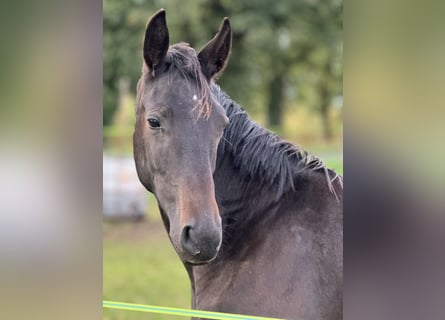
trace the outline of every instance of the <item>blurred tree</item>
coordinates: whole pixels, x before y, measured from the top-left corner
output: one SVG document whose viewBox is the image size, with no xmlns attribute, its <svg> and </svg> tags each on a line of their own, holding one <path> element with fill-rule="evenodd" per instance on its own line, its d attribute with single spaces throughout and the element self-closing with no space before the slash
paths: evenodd
<svg viewBox="0 0 445 320">
<path fill-rule="evenodd" d="M 297 96 L 299 100 L 321 115 L 323 127 L 323 135 L 326 140 L 331 138 L 329 113 L 333 98 L 341 94 L 342 64 L 342 0 L 280 0 L 272 3 L 266 0 L 201 0 L 186 2 L 178 0 L 104 0 L 104 123 L 109 124 L 116 109 L 117 95 L 117 86 L 120 77 L 129 77 L 133 93 L 140 71 L 142 61 L 141 54 L 141 42 L 146 21 L 157 9 L 164 7 L 167 11 L 171 42 L 186 41 L 198 50 L 217 33 L 219 24 L 225 15 L 231 18 L 233 33 L 232 58 L 219 83 L 232 97 L 247 109 L 266 112 L 269 126 L 278 129 L 282 124 L 285 106 L 296 105 L 288 97 L 287 92 L 293 92 L 292 97 Z"/>
<path fill-rule="evenodd" d="M 118 85 L 121 77 L 130 79 L 130 87 L 133 89 L 140 74 L 141 67 L 140 56 L 142 34 L 141 29 L 143 30 L 147 17 L 151 14 L 150 9 L 140 1 L 104 0 L 103 5 L 103 66 L 104 104 L 103 120 L 105 125 L 110 124 L 117 109 L 119 97 Z"/>
<path fill-rule="evenodd" d="M 276 2 L 272 5 L 265 3 L 263 8 L 259 7 L 262 2 L 255 2 L 258 6 L 255 11 L 258 19 L 258 26 L 250 31 L 263 35 L 252 38 L 251 46 L 256 46 L 264 56 L 261 60 L 260 68 L 265 74 L 264 88 L 267 95 L 268 126 L 279 128 L 282 124 L 284 107 L 286 103 L 285 93 L 287 85 L 295 85 L 299 89 L 289 88 L 299 93 L 299 99 L 320 113 L 323 126 L 323 135 L 325 139 L 331 139 L 331 133 L 329 119 L 329 110 L 333 98 L 341 93 L 342 68 L 341 64 L 342 28 L 342 2 L 333 0 L 319 1 L 302 0 L 298 1 L 289 0 Z"/>
<path fill-rule="evenodd" d="M 341 0 L 331 0 L 329 1 L 320 1 L 306 7 L 306 11 L 304 15 L 307 20 L 306 25 L 308 28 L 306 40 L 299 47 L 309 49 L 300 51 L 303 55 L 298 58 L 298 67 L 303 76 L 297 75 L 298 80 L 297 84 L 302 90 L 301 98 L 320 114 L 322 123 L 323 137 L 326 141 L 332 138 L 331 125 L 329 121 L 329 112 L 335 97 L 342 95 L 342 4 Z"/>
</svg>

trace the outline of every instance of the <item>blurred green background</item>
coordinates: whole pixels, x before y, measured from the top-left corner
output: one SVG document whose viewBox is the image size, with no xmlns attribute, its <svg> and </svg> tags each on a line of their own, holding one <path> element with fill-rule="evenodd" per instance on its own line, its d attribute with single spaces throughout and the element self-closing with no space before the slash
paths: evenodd
<svg viewBox="0 0 445 320">
<path fill-rule="evenodd" d="M 342 0 L 315 1 L 311 0 L 278 0 L 273 2 L 264 0 L 243 0 L 191 1 L 167 0 L 150 1 L 140 0 L 103 0 L 103 124 L 104 154 L 120 156 L 132 156 L 132 134 L 134 119 L 135 86 L 142 67 L 142 40 L 147 20 L 156 10 L 166 8 L 171 43 L 186 42 L 198 50 L 216 33 L 224 16 L 230 17 L 233 31 L 233 42 L 231 58 L 225 71 L 218 81 L 221 87 L 250 114 L 255 121 L 322 158 L 329 167 L 343 173 L 342 139 L 343 109 L 342 82 Z M 103 295 L 106 300 L 189 308 L 191 299 L 188 277 L 171 245 L 161 222 L 154 197 L 148 194 L 148 211 L 145 219 L 139 222 L 123 221 L 104 221 L 103 232 Z M 104 309 L 103 319 L 173 319 L 177 317 Z"/>
</svg>

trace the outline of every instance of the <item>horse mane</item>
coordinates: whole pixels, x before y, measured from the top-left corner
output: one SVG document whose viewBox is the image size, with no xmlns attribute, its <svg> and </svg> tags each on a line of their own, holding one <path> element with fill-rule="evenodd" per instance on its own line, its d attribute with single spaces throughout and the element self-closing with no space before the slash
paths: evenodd
<svg viewBox="0 0 445 320">
<path fill-rule="evenodd" d="M 207 80 L 201 70 L 201 66 L 196 51 L 187 43 L 181 42 L 170 46 L 163 63 L 152 72 L 151 76 L 155 77 L 160 74 L 167 73 L 169 77 L 173 77 L 179 75 L 187 80 L 187 84 L 193 81 L 196 81 L 199 94 L 195 108 L 198 112 L 198 119 L 203 118 L 208 119 L 211 111 L 210 95 L 211 93 Z"/>
<path fill-rule="evenodd" d="M 245 111 L 224 92 L 221 89 L 218 85 L 214 84 L 212 88 L 215 96 L 217 100 L 225 110 L 230 122 L 224 133 L 223 137 L 220 143 L 220 147 L 229 151 L 233 158 L 235 167 L 239 168 L 241 174 L 251 177 L 255 176 L 259 178 L 262 184 L 277 185 L 276 194 L 277 199 L 281 197 L 286 193 L 292 190 L 295 191 L 294 179 L 297 175 L 306 171 L 314 171 L 321 172 L 325 175 L 328 187 L 333 194 L 338 199 L 336 192 L 333 186 L 333 182 L 338 179 L 340 183 L 341 189 L 343 186 L 342 177 L 332 170 L 327 168 L 320 158 L 310 154 L 300 147 L 282 139 L 259 125 L 250 119 Z"/>
</svg>

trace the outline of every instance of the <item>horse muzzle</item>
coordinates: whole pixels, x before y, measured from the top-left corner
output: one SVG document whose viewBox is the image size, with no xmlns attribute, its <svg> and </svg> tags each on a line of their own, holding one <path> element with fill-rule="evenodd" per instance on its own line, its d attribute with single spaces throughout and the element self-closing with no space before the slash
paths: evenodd
<svg viewBox="0 0 445 320">
<path fill-rule="evenodd" d="M 185 225 L 182 229 L 180 237 L 181 250 L 183 260 L 193 264 L 202 264 L 207 263 L 216 258 L 222 243 L 222 230 L 220 220 L 218 225 L 211 225 L 211 226 L 204 224 Z"/>
</svg>

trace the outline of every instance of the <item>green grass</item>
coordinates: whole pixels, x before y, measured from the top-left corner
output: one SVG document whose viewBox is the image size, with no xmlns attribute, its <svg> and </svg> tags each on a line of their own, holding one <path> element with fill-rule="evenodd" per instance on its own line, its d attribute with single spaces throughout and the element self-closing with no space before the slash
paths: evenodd
<svg viewBox="0 0 445 320">
<path fill-rule="evenodd" d="M 157 221 L 137 223 L 104 223 L 103 256 L 103 299 L 115 301 L 176 307 L 189 308 L 191 300 L 191 291 L 187 274 L 169 241 L 163 225 Z M 103 309 L 103 319 L 115 320 L 122 319 L 178 319 L 178 317 L 163 315 L 158 315 L 121 310 Z"/>
<path fill-rule="evenodd" d="M 343 175 L 343 154 L 341 153 L 331 153 L 333 154 L 328 154 L 322 155 L 324 154 L 319 155 L 319 156 L 323 161 L 327 167 L 335 170 L 338 174 Z"/>
<path fill-rule="evenodd" d="M 339 174 L 343 176 L 343 155 L 342 148 L 341 144 L 338 143 L 334 144 L 316 144 L 302 147 L 308 151 L 308 152 L 319 157 L 325 164 L 328 168 L 333 169 Z"/>
<path fill-rule="evenodd" d="M 324 161 L 327 167 L 332 169 L 336 171 L 338 174 L 343 175 L 343 162 L 340 160 L 335 159 L 331 159 L 331 160 Z"/>
</svg>

